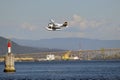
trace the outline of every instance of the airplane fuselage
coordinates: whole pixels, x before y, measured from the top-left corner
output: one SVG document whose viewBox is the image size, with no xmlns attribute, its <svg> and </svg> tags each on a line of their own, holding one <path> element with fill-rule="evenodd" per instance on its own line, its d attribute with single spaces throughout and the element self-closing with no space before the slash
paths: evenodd
<svg viewBox="0 0 120 80">
<path fill-rule="evenodd" d="M 62 24 L 55 23 L 52 19 L 51 21 L 52 22 L 47 25 L 49 26 L 45 28 L 48 30 L 53 31 L 57 30 L 61 30 L 62 27 L 66 27 L 67 26 L 67 22 L 66 22 Z"/>
</svg>

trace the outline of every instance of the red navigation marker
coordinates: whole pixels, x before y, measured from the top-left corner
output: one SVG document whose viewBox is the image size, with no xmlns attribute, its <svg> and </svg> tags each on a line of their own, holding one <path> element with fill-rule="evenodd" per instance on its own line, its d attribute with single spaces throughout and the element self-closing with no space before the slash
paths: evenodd
<svg viewBox="0 0 120 80">
<path fill-rule="evenodd" d="M 8 44 L 8 53 L 11 53 L 11 41 L 9 39 Z"/>
</svg>

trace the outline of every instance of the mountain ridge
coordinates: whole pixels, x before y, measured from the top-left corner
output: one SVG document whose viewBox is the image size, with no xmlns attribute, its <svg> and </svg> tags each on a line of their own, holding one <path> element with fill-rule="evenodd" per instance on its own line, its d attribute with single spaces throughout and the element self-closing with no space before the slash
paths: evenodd
<svg viewBox="0 0 120 80">
<path fill-rule="evenodd" d="M 22 45 L 33 46 L 31 47 L 36 47 L 41 48 L 39 47 L 54 48 L 58 49 L 71 50 L 77 50 L 84 49 L 82 50 L 87 49 L 93 49 L 91 50 L 95 49 L 108 48 L 120 48 L 120 40 L 105 40 L 93 39 L 81 38 L 77 38 L 71 37 L 73 38 L 57 38 L 47 39 L 33 40 L 26 40 L 12 39 L 14 41 Z"/>
<path fill-rule="evenodd" d="M 36 53 L 43 52 L 47 52 L 52 51 L 50 52 L 55 51 L 62 51 L 59 49 L 55 49 L 43 48 L 39 48 L 30 46 L 17 44 L 17 43 L 12 40 L 11 39 L 12 47 L 12 53 L 20 54 L 19 53 L 21 54 L 26 53 Z M 5 55 L 6 54 L 8 50 L 7 49 L 7 45 L 8 39 L 4 38 L 5 37 L 0 37 L 0 55 Z"/>
</svg>

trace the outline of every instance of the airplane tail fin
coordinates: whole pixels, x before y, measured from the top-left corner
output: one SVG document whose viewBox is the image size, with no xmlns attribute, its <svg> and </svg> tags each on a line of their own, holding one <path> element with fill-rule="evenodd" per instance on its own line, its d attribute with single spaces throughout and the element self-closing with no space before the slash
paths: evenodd
<svg viewBox="0 0 120 80">
<path fill-rule="evenodd" d="M 64 22 L 63 26 L 66 27 L 68 24 L 68 22 Z"/>
</svg>

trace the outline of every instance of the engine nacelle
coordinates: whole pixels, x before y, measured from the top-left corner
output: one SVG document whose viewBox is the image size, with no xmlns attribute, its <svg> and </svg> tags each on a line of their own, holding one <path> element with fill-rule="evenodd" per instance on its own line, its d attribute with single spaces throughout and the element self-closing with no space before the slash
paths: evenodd
<svg viewBox="0 0 120 80">
<path fill-rule="evenodd" d="M 49 22 L 48 27 L 53 27 L 53 25 L 54 24 L 50 23 Z"/>
</svg>

